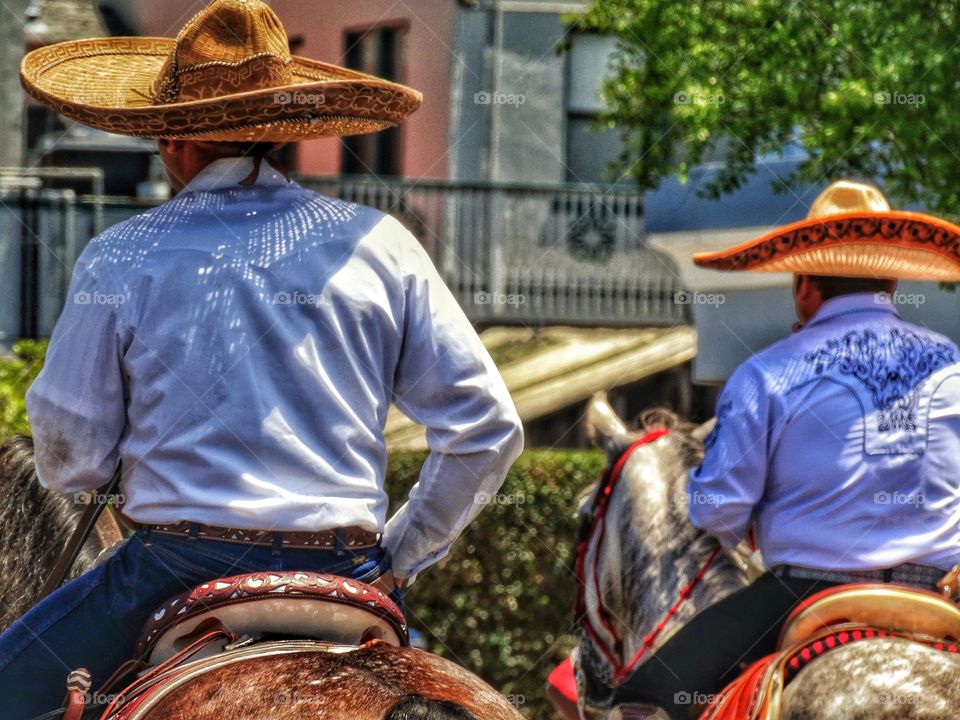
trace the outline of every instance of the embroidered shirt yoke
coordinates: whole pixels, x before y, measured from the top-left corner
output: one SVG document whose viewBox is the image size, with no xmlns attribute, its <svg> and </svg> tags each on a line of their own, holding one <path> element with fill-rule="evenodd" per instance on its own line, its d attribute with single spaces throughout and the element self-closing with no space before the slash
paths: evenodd
<svg viewBox="0 0 960 720">
<path fill-rule="evenodd" d="M 691 472 L 688 487 L 691 520 L 731 546 L 744 536 L 752 522 L 767 565 L 789 564 L 828 569 L 876 569 L 913 561 L 947 568 L 960 561 L 960 369 L 958 348 L 949 339 L 903 321 L 894 307 L 871 294 L 841 296 L 825 303 L 807 327 L 749 359 L 731 376 L 718 401 L 717 426 L 708 438 L 704 464 Z"/>
</svg>

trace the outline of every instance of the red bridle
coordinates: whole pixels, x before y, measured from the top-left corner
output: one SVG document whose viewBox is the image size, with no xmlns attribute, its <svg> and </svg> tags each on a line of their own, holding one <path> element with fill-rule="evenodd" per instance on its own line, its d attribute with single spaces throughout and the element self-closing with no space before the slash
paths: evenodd
<svg viewBox="0 0 960 720">
<path fill-rule="evenodd" d="M 588 636 L 613 669 L 615 684 L 619 684 L 631 674 L 645 654 L 653 645 L 667 624 L 676 614 L 681 606 L 690 596 L 719 554 L 720 547 L 715 548 L 688 585 L 680 591 L 680 596 L 657 625 L 643 638 L 641 648 L 625 663 L 622 658 L 623 639 L 614 628 L 609 610 L 603 604 L 600 590 L 598 553 L 604 537 L 606 526 L 605 519 L 610 500 L 625 465 L 634 452 L 640 447 L 651 443 L 668 434 L 669 430 L 653 430 L 630 445 L 601 478 L 595 497 L 593 510 L 578 547 L 576 567 L 578 587 L 575 611 L 579 620 Z M 588 589 L 595 594 L 597 627 L 588 607 L 587 596 Z M 587 570 L 587 557 L 592 547 L 596 548 L 589 574 Z"/>
</svg>

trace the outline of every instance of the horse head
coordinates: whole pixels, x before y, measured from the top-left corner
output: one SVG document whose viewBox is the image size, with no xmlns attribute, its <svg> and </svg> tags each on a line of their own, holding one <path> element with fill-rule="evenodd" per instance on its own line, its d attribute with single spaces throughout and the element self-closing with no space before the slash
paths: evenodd
<svg viewBox="0 0 960 720">
<path fill-rule="evenodd" d="M 610 405 L 604 393 L 591 399 L 586 413 L 586 430 L 593 443 L 606 451 L 611 467 L 639 440 L 648 435 L 652 440 L 637 447 L 623 464 L 617 483 L 610 489 L 601 525 L 595 518 L 581 548 L 585 579 L 585 616 L 580 619 L 579 653 L 581 688 L 589 700 L 602 701 L 612 687 L 617 670 L 635 661 L 642 662 L 697 612 L 747 584 L 742 561 L 725 553 L 719 554 L 716 540 L 694 527 L 688 518 L 686 486 L 688 472 L 703 458 L 703 439 L 710 426 L 693 426 L 666 409 L 654 409 L 641 414 L 637 431 L 629 430 Z M 585 494 L 580 510 L 587 517 L 597 508 L 597 491 L 595 487 Z M 687 599 L 678 604 L 681 594 L 700 574 Z"/>
</svg>

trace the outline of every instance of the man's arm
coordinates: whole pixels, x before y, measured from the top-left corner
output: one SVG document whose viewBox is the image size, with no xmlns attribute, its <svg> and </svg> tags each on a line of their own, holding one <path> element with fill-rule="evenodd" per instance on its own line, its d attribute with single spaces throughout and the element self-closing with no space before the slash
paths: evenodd
<svg viewBox="0 0 960 720">
<path fill-rule="evenodd" d="M 431 451 L 407 502 L 387 524 L 384 541 L 394 557 L 394 572 L 400 578 L 409 578 L 444 556 L 460 533 L 484 506 L 484 498 L 494 495 L 503 482 L 507 471 L 522 450 L 522 426 L 505 385 L 481 341 L 418 242 L 398 226 L 396 231 L 404 234 L 405 269 L 405 305 L 403 346 L 394 384 L 394 401 L 405 414 L 427 427 L 427 440 Z"/>
<path fill-rule="evenodd" d="M 759 367 L 749 363 L 742 366 L 731 376 L 718 399 L 716 426 L 705 441 L 706 453 L 702 464 L 690 472 L 687 490 L 690 518 L 694 525 L 717 537 L 725 547 L 733 547 L 747 535 L 755 506 L 763 496 L 768 470 L 769 418 L 769 396 Z"/>
<path fill-rule="evenodd" d="M 97 283 L 91 274 L 78 261 L 64 308 L 52 335 L 43 370 L 27 392 L 26 403 L 35 445 L 36 467 L 40 483 L 50 490 L 66 493 L 92 490 L 102 485 L 112 477 L 118 461 L 118 443 L 126 423 L 118 316 L 123 296 Z"/>
</svg>

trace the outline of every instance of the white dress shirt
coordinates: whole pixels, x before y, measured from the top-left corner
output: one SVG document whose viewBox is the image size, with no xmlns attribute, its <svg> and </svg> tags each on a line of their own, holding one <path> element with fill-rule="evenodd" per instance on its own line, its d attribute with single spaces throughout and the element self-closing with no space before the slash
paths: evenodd
<svg viewBox="0 0 960 720">
<path fill-rule="evenodd" d="M 949 339 L 903 321 L 884 297 L 858 293 L 829 300 L 804 328 L 746 361 L 730 378 L 718 401 L 716 430 L 708 437 L 705 461 L 689 475 L 688 496 L 691 520 L 730 546 L 745 536 L 752 522 L 767 567 L 785 564 L 835 570 L 880 569 L 911 561 L 947 569 L 960 562 L 960 370 L 957 347 Z"/>
<path fill-rule="evenodd" d="M 476 496 L 495 493 L 522 447 L 521 425 L 505 385 L 483 345 L 418 241 L 388 214 L 303 189 L 264 163 L 252 187 L 238 184 L 253 171 L 250 159 L 225 159 L 209 164 L 173 200 L 114 226 L 92 240 L 77 262 L 67 303 L 53 333 L 44 369 L 26 395 L 36 446 L 37 471 L 44 487 L 66 493 L 101 487 L 122 459 L 124 514 L 141 523 L 169 523 L 184 520 L 229 527 L 281 531 L 315 531 L 352 525 L 383 532 L 398 576 L 411 576 L 440 558 L 482 506 Z M 425 428 L 431 452 L 405 506 L 387 523 L 385 422 L 391 401 Z"/>
</svg>

